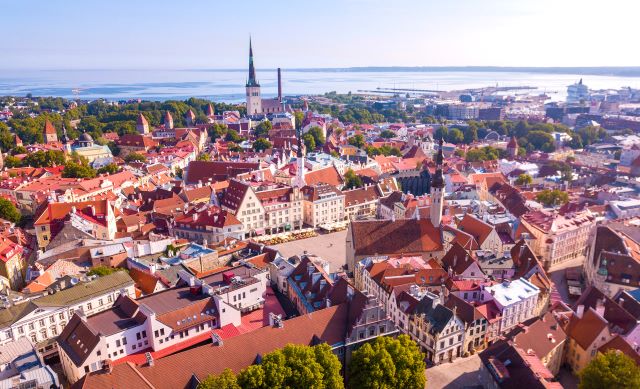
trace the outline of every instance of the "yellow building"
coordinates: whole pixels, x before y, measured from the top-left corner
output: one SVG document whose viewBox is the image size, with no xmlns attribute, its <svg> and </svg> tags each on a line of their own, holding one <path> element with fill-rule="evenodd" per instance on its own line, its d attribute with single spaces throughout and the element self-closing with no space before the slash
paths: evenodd
<svg viewBox="0 0 640 389">
<path fill-rule="evenodd" d="M 6 277 L 9 283 L 9 286 L 14 290 L 20 290 L 24 285 L 24 274 L 26 266 L 26 262 L 23 257 L 23 249 L 21 245 L 17 244 L 9 239 L 4 237 L 2 237 L 0 241 L 0 275 Z"/>
</svg>

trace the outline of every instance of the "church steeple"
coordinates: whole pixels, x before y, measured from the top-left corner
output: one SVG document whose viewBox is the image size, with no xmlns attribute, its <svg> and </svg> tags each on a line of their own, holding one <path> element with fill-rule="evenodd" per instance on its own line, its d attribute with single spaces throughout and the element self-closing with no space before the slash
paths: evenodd
<svg viewBox="0 0 640 389">
<path fill-rule="evenodd" d="M 250 39 L 249 61 L 249 75 L 246 86 L 249 87 L 260 86 L 257 81 L 253 59 L 252 45 L 251 38 Z"/>
<path fill-rule="evenodd" d="M 445 185 L 443 175 L 443 159 L 444 161 L 443 154 L 443 142 L 442 137 L 439 141 L 439 147 L 438 152 L 436 158 L 436 171 L 432 179 L 431 188 L 444 188 Z"/>
<path fill-rule="evenodd" d="M 444 198 L 444 190 L 445 184 L 443 174 L 443 141 L 441 137 L 439 143 L 439 147 L 436 159 L 436 171 L 432 178 L 431 185 L 431 192 L 430 219 L 433 226 L 437 227 L 441 226 Z"/>
<path fill-rule="evenodd" d="M 303 144 L 301 138 L 301 127 L 296 128 L 297 152 L 296 157 L 297 167 L 296 176 L 294 179 L 293 186 L 299 188 L 305 187 L 306 183 L 304 177 L 304 159 Z"/>
</svg>

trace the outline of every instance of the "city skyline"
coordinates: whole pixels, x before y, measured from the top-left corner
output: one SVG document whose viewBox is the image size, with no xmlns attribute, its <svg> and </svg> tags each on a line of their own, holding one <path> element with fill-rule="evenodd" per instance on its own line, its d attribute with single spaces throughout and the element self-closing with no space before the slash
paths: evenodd
<svg viewBox="0 0 640 389">
<path fill-rule="evenodd" d="M 11 33 L 0 45 L 4 57 L 0 69 L 245 69 L 249 35 L 253 38 L 257 69 L 269 69 L 279 67 L 303 69 L 365 67 L 391 67 L 488 66 L 526 67 L 629 66 L 640 64 L 640 53 L 628 50 L 626 39 L 611 39 L 611 34 L 620 37 L 633 35 L 633 19 L 640 6 L 625 0 L 603 9 L 594 1 L 553 3 L 549 0 L 539 1 L 509 2 L 501 0 L 486 1 L 480 6 L 467 0 L 448 3 L 401 1 L 391 4 L 375 0 L 326 1 L 319 4 L 300 4 L 287 1 L 265 4 L 251 0 L 238 5 L 189 1 L 178 4 L 166 1 L 127 3 L 119 0 L 107 4 L 74 2 L 48 3 L 35 1 L 5 3 L 3 27 Z"/>
</svg>

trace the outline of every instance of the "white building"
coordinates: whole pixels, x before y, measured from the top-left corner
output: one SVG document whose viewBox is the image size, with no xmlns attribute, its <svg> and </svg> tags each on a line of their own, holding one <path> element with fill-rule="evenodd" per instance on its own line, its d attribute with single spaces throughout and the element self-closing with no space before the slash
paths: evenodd
<svg viewBox="0 0 640 389">
<path fill-rule="evenodd" d="M 86 316 L 91 316 L 111 308 L 116 300 L 120 295 L 135 296 L 134 282 L 126 272 L 120 271 L 86 282 L 81 282 L 74 286 L 0 311 L 0 346 L 25 337 L 38 347 L 40 352 L 44 357 L 56 353 L 55 344 L 51 343 L 63 330 L 75 312 L 81 312 Z"/>
<path fill-rule="evenodd" d="M 614 201 L 609 202 L 610 209 L 613 211 L 616 217 L 620 219 L 633 217 L 640 216 L 640 200 L 636 199 L 630 199 L 626 200 Z"/>
<path fill-rule="evenodd" d="M 62 366 L 69 381 L 73 383 L 89 372 L 101 370 L 107 364 L 132 354 L 160 351 L 169 347 L 189 347 L 195 338 L 203 341 L 212 337 L 212 330 L 228 325 L 241 326 L 241 314 L 263 307 L 268 271 L 248 266 L 239 266 L 198 280 L 183 270 L 178 274 L 182 281 L 182 286 L 147 296 L 135 301 L 127 297 L 120 297 L 114 308 L 89 318 L 79 315 L 74 316 L 58 339 Z"/>
<path fill-rule="evenodd" d="M 482 296 L 482 302 L 486 302 L 493 300 L 501 312 L 500 332 L 504 333 L 520 323 L 532 318 L 535 314 L 535 310 L 539 292 L 539 288 L 534 285 L 525 279 L 521 278 L 513 281 L 506 281 L 489 287 L 485 287 Z"/>
</svg>

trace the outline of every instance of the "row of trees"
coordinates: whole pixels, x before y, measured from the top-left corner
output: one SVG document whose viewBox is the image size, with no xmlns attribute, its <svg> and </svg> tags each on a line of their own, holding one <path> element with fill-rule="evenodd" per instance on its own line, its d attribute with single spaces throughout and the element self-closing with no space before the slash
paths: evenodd
<svg viewBox="0 0 640 389">
<path fill-rule="evenodd" d="M 87 132 L 98 142 L 102 142 L 101 138 L 105 132 L 115 132 L 121 135 L 129 133 L 136 133 L 136 123 L 139 113 L 143 114 L 151 126 L 161 125 L 166 111 L 171 112 L 175 126 L 186 126 L 185 115 L 190 108 L 195 114 L 197 123 L 208 123 L 205 113 L 210 103 L 213 107 L 216 114 L 226 110 L 238 110 L 243 114 L 245 107 L 220 103 L 214 103 L 204 99 L 192 98 L 184 101 L 175 101 L 155 102 L 149 101 L 115 105 L 109 104 L 101 100 L 69 109 L 70 101 L 62 99 L 54 99 L 46 100 L 43 109 L 53 109 L 59 112 L 68 109 L 62 114 L 55 112 L 42 111 L 34 105 L 30 109 L 41 114 L 33 118 L 26 112 L 16 110 L 8 123 L 15 133 L 22 139 L 25 144 L 39 143 L 43 142 L 43 131 L 45 120 L 51 121 L 58 131 L 58 136 L 62 136 L 62 123 L 66 126 L 69 137 L 73 139 L 78 137 L 81 132 Z M 0 146 L 5 152 L 11 148 L 14 143 L 13 136 L 5 126 L 0 125 Z M 76 129 L 71 126 L 71 120 L 81 119 Z"/>
<path fill-rule="evenodd" d="M 260 363 L 252 365 L 241 371 L 236 376 L 229 368 L 219 375 L 210 376 L 198 385 L 198 389 L 258 389 L 281 388 L 340 389 L 345 387 L 341 374 L 341 363 L 326 343 L 314 346 L 290 345 L 266 354 Z M 353 353 L 351 361 L 348 367 L 349 373 L 348 388 L 367 388 L 390 389 L 394 388 L 423 389 L 426 382 L 424 357 L 415 343 L 407 335 L 402 335 L 397 338 L 379 337 L 373 342 L 365 344 Z"/>
</svg>

